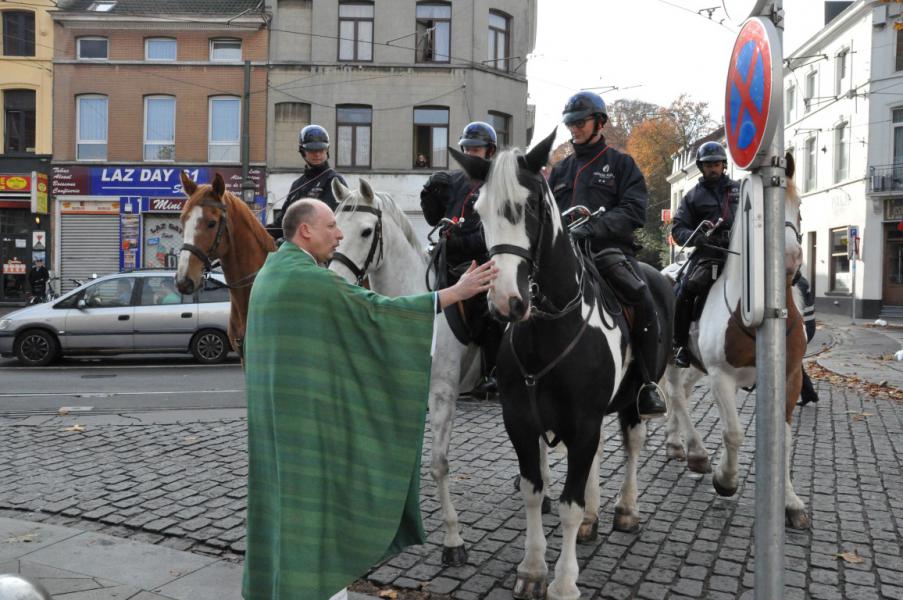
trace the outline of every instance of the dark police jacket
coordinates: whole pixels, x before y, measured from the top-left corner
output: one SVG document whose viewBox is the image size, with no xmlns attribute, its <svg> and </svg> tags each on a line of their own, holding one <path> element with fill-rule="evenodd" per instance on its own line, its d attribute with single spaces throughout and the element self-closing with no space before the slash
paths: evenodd
<svg viewBox="0 0 903 600">
<path fill-rule="evenodd" d="M 603 137 L 597 143 L 590 145 L 574 145 L 574 153 L 555 165 L 549 178 L 549 184 L 559 209 L 563 211 L 575 205 L 582 205 L 594 211 L 601 207 L 606 209 L 602 216 L 594 221 L 592 244 L 594 250 L 615 247 L 632 256 L 638 248 L 634 238 L 634 230 L 645 224 L 648 193 L 643 175 L 631 157 L 607 146 Z"/>
<path fill-rule="evenodd" d="M 274 213 L 274 222 L 267 228 L 274 238 L 278 239 L 282 237 L 282 222 L 283 216 L 289 207 L 299 199 L 312 198 L 321 200 L 334 210 L 338 204 L 332 193 L 332 180 L 337 179 L 347 186 L 346 181 L 326 162 L 316 167 L 306 166 L 303 175 L 294 181 L 282 207 Z"/>
<path fill-rule="evenodd" d="M 714 224 L 721 218 L 725 219 L 717 231 L 726 233 L 712 239 L 725 241 L 732 226 L 738 208 L 740 184 L 723 175 L 718 181 L 709 183 L 703 178 L 684 196 L 673 220 L 671 234 L 676 243 L 680 245 L 686 244 L 696 227 L 704 220 L 709 220 Z M 723 254 L 716 251 L 701 249 L 706 255 L 723 258 Z"/>
<path fill-rule="evenodd" d="M 472 182 L 462 170 L 448 173 L 451 180 L 450 186 L 437 183 L 435 173 L 427 182 L 421 192 L 421 209 L 429 226 L 436 226 L 443 217 L 453 220 L 458 224 L 447 229 L 447 262 L 451 266 L 472 260 L 484 262 L 488 256 L 480 218 L 474 207 L 479 197 L 482 182 Z"/>
</svg>

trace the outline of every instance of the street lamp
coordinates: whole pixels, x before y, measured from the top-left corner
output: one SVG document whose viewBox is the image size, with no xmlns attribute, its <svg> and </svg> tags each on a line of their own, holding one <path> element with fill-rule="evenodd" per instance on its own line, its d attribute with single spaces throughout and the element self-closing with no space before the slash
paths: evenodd
<svg viewBox="0 0 903 600">
<path fill-rule="evenodd" d="M 242 198 L 243 200 L 249 208 L 254 208 L 256 189 L 254 182 L 248 177 L 242 181 Z"/>
</svg>

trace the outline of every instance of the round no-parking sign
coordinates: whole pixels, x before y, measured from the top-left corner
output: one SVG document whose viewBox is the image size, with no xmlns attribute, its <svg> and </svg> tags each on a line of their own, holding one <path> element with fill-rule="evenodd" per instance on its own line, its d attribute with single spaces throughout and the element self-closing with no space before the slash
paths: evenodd
<svg viewBox="0 0 903 600">
<path fill-rule="evenodd" d="M 751 170 L 757 166 L 757 159 L 766 153 L 782 114 L 782 52 L 777 30 L 769 19 L 750 18 L 743 26 L 736 40 L 729 65 L 725 98 L 725 123 L 728 148 L 733 162 L 741 169 Z"/>
</svg>

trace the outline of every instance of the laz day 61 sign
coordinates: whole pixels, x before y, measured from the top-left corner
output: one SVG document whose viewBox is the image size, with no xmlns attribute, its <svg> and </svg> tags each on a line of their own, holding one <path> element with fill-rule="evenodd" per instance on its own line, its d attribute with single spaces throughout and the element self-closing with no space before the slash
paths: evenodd
<svg viewBox="0 0 903 600">
<path fill-rule="evenodd" d="M 775 130 L 781 119 L 781 94 L 783 77 L 782 50 L 777 30 L 770 20 L 761 18 L 751 18 L 743 25 L 734 46 L 729 65 L 725 97 L 725 119 L 728 148 L 733 162 L 741 169 L 750 170 L 756 168 L 758 161 L 769 149 Z"/>
</svg>

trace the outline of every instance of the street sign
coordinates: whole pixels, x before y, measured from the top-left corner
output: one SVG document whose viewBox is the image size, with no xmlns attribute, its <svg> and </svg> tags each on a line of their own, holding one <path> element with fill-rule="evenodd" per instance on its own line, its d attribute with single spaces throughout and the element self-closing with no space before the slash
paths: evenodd
<svg viewBox="0 0 903 600">
<path fill-rule="evenodd" d="M 753 170 L 758 166 L 758 160 L 767 153 L 776 127 L 780 124 L 782 110 L 781 101 L 783 75 L 781 42 L 775 27 L 769 19 L 751 18 L 743 26 L 736 40 L 729 64 L 725 96 L 725 119 L 728 148 L 733 161 L 740 169 Z"/>
<path fill-rule="evenodd" d="M 765 265 L 764 190 L 762 178 L 755 174 L 750 174 L 742 181 L 740 196 L 740 219 L 742 282 L 741 311 L 742 322 L 748 327 L 758 327 L 764 321 L 765 297 Z"/>
<path fill-rule="evenodd" d="M 859 254 L 859 228 L 855 225 L 850 225 L 848 229 L 847 243 L 848 247 L 848 258 L 851 260 L 857 259 Z"/>
<path fill-rule="evenodd" d="M 761 15 L 765 7 L 769 0 L 722 0 L 722 6 L 728 18 L 735 23 L 740 24 L 744 22 L 748 18 Z"/>
</svg>

